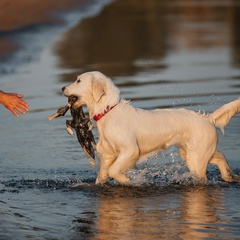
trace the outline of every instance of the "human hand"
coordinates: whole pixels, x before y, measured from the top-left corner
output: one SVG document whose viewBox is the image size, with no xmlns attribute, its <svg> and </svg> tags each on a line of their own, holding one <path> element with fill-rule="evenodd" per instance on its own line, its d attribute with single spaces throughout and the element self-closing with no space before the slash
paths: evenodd
<svg viewBox="0 0 240 240">
<path fill-rule="evenodd" d="M 12 93 L 7 93 L 0 91 L 0 103 L 13 113 L 16 117 L 19 117 L 18 111 L 19 112 L 23 114 L 26 114 L 28 111 L 28 105 L 23 99 L 22 101 L 23 96 L 22 94 Z"/>
</svg>

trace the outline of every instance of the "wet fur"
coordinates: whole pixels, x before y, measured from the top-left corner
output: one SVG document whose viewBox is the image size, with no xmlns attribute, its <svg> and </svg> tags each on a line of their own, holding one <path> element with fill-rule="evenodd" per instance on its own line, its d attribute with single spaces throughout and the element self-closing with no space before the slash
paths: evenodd
<svg viewBox="0 0 240 240">
<path fill-rule="evenodd" d="M 107 182 L 109 177 L 113 178 L 121 184 L 131 184 L 130 180 L 125 174 L 126 170 L 133 168 L 138 160 L 147 158 L 150 155 L 163 150 L 172 145 L 179 147 L 181 157 L 186 163 L 191 172 L 199 179 L 207 180 L 206 173 L 207 164 L 213 164 L 217 165 L 221 173 L 222 179 L 228 182 L 239 181 L 240 178 L 234 175 L 229 166 L 224 156 L 221 152 L 216 152 L 217 142 L 218 138 L 215 126 L 219 126 L 222 130 L 233 116 L 240 112 L 240 98 L 223 106 L 211 114 L 207 115 L 202 115 L 198 113 L 184 109 L 159 109 L 152 111 L 148 111 L 133 107 L 128 101 L 120 100 L 119 91 L 118 89 L 109 78 L 99 72 L 90 72 L 80 75 L 74 83 L 63 88 L 64 96 L 74 95 L 79 98 L 75 103 L 76 106 L 87 105 L 91 118 L 95 115 L 103 113 L 109 107 L 117 105 L 97 122 L 98 134 L 99 140 L 97 144 L 97 151 L 100 157 L 100 168 L 96 182 L 98 185 Z"/>
</svg>

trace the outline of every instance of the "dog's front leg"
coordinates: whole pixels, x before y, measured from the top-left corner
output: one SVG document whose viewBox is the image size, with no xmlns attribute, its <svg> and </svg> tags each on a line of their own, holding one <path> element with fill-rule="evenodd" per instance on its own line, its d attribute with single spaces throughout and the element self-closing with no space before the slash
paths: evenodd
<svg viewBox="0 0 240 240">
<path fill-rule="evenodd" d="M 116 160 L 111 158 L 108 158 L 104 157 L 106 158 L 101 157 L 100 162 L 100 168 L 98 174 L 98 176 L 96 180 L 96 184 L 103 184 L 107 182 L 108 182 L 109 174 L 108 176 L 108 171 L 110 167 L 113 163 Z"/>
<path fill-rule="evenodd" d="M 131 180 L 125 174 L 127 170 L 132 169 L 139 158 L 139 150 L 137 146 L 132 146 L 132 148 L 128 147 L 130 148 L 128 150 L 124 149 L 125 150 L 121 151 L 119 155 L 115 161 L 110 167 L 108 171 L 109 176 L 115 179 L 115 180 L 121 184 L 125 185 L 129 185 L 131 184 Z"/>
</svg>

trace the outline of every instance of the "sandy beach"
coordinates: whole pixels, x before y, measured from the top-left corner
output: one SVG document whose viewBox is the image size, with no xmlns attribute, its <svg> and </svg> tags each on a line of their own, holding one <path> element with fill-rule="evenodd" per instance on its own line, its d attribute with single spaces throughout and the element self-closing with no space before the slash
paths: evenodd
<svg viewBox="0 0 240 240">
<path fill-rule="evenodd" d="M 19 45 L 15 42 L 11 40 L 11 34 L 18 31 L 23 31 L 27 28 L 40 25 L 62 24 L 61 12 L 65 12 L 70 10 L 74 8 L 80 8 L 88 2 L 85 0 L 50 0 L 52 1 L 44 0 L 39 1 L 37 0 L 28 0 L 14 1 L 2 0 L 0 3 L 0 7 L 1 11 L 0 16 L 0 61 L 6 61 L 9 55 L 18 49 Z"/>
<path fill-rule="evenodd" d="M 81 7 L 83 5 L 87 3 L 87 0 L 50 0 L 52 1 L 44 0 L 39 1 L 37 0 L 26 0 L 16 1 L 2 0 L 0 3 L 1 14 L 0 15 L 0 33 L 4 32 L 15 31 L 25 27 L 37 24 L 52 24 L 61 22 L 61 17 L 57 14 L 61 11 L 67 11 L 77 7 Z"/>
</svg>

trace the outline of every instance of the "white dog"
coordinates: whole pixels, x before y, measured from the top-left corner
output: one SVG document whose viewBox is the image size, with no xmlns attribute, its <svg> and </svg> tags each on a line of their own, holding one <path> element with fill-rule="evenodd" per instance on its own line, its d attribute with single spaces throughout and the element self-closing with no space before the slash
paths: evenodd
<svg viewBox="0 0 240 240">
<path fill-rule="evenodd" d="M 96 148 L 100 158 L 100 168 L 96 182 L 98 185 L 107 182 L 109 177 L 113 178 L 121 184 L 131 184 L 130 180 L 125 174 L 126 170 L 133 168 L 138 160 L 165 149 L 172 145 L 179 147 L 181 157 L 185 160 L 187 165 L 191 172 L 201 179 L 207 180 L 206 173 L 207 164 L 216 164 L 220 170 L 222 178 L 228 182 L 239 181 L 240 177 L 235 176 L 231 170 L 224 156 L 221 152 L 216 152 L 216 147 L 218 138 L 215 126 L 217 126 L 223 131 L 225 127 L 233 116 L 240 112 L 240 98 L 223 106 L 211 114 L 204 115 L 184 109 L 159 109 L 152 111 L 147 111 L 132 107 L 128 101 L 120 99 L 119 91 L 109 78 L 99 72 L 86 72 L 79 76 L 73 84 L 67 86 L 62 89 L 65 96 L 76 95 L 78 98 L 74 106 L 86 105 L 89 110 L 90 117 L 96 121 L 98 132 L 99 141 Z"/>
</svg>

